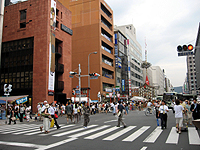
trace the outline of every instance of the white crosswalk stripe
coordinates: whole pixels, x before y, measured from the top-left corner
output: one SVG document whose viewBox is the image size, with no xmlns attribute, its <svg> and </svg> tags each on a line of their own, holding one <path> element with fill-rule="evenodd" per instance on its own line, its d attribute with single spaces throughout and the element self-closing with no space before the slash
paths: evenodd
<svg viewBox="0 0 200 150">
<path fill-rule="evenodd" d="M 149 126 L 144 126 L 138 130 L 123 140 L 121 141 L 125 141 L 132 142 L 133 141 L 142 134 L 148 129 L 151 127 Z"/>
<path fill-rule="evenodd" d="M 130 126 L 126 128 L 110 136 L 107 136 L 109 137 L 102 139 L 105 140 L 111 141 L 117 138 L 131 130 L 137 126 Z"/>
<path fill-rule="evenodd" d="M 145 143 L 155 143 L 158 139 L 159 137 L 164 135 L 165 134 L 162 135 L 163 132 L 169 132 L 167 136 L 165 135 L 167 140 L 164 142 L 167 144 L 178 144 L 179 142 L 179 136 L 183 136 L 176 132 L 176 127 L 172 127 L 170 131 L 165 130 L 161 130 L 161 127 L 157 127 L 143 126 L 139 127 L 135 126 L 129 126 L 125 128 L 114 127 L 109 125 L 97 126 L 99 125 L 89 125 L 87 129 L 83 128 L 84 127 L 80 124 L 71 124 L 69 125 L 63 124 L 60 125 L 62 126 L 58 131 L 57 128 L 50 128 L 50 133 L 48 134 L 41 134 L 41 132 L 39 128 L 41 125 L 33 124 L 20 124 L 18 125 L 1 126 L 0 131 L 0 135 L 3 134 L 23 135 L 28 136 L 32 135 L 39 136 L 45 136 L 60 137 L 64 136 L 73 140 L 68 140 L 71 141 L 78 140 L 78 138 L 82 138 L 86 140 L 90 140 L 99 139 L 105 141 L 111 141 L 116 140 L 121 138 L 122 143 L 123 142 L 134 142 L 142 135 L 147 131 L 150 133 L 146 136 L 143 141 Z M 200 145 L 200 140 L 198 131 L 193 127 L 188 127 L 188 135 L 187 133 L 188 140 L 190 145 Z M 145 150 L 146 147 L 141 148 Z M 151 129 L 152 131 L 148 130 Z M 54 146 L 56 145 L 51 145 Z"/>
<path fill-rule="evenodd" d="M 172 127 L 171 131 L 167 139 L 166 143 L 173 144 L 177 144 L 179 139 L 179 134 L 177 134 L 176 129 L 176 127 Z"/>
<path fill-rule="evenodd" d="M 198 145 L 200 145 L 200 138 L 195 128 L 196 127 L 188 127 L 188 134 L 189 140 L 189 144 Z"/>
<path fill-rule="evenodd" d="M 157 127 L 144 141 L 142 142 L 150 143 L 154 143 L 159 136 L 162 132 L 163 130 L 162 131 L 161 127 Z"/>
<path fill-rule="evenodd" d="M 80 129 L 76 129 L 69 131 L 60 133 L 60 134 L 53 135 L 51 136 L 56 136 L 57 137 L 70 134 L 84 130 L 86 129 L 84 128 L 78 128 Z M 98 125 L 91 125 L 87 127 L 88 129 L 94 127 Z"/>
</svg>

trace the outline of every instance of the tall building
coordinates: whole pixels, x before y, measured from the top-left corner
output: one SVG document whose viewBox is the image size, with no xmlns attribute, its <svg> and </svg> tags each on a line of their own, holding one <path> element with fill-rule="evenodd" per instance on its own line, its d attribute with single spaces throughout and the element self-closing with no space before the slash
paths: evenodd
<svg viewBox="0 0 200 150">
<path fill-rule="evenodd" d="M 186 59 L 187 63 L 187 67 L 188 83 L 188 87 L 190 94 L 195 94 L 195 95 L 199 93 L 199 90 L 197 88 L 197 79 L 196 74 L 195 59 L 195 55 L 189 55 L 189 57 L 188 55 Z"/>
<path fill-rule="evenodd" d="M 115 63 L 116 71 L 115 69 L 116 77 L 116 88 L 117 86 L 120 90 L 121 98 L 123 97 L 127 97 L 129 94 L 128 76 L 128 61 L 127 44 L 127 39 L 125 35 L 117 28 L 114 29 L 115 37 Z"/>
<path fill-rule="evenodd" d="M 1 58 L 1 77 L 0 95 L 4 95 L 4 84 L 12 84 L 12 92 L 9 94 L 14 96 L 21 95 L 29 95 L 29 100 L 32 100 L 32 112 L 37 112 L 37 103 L 46 100 L 50 103 L 54 101 L 54 100 L 62 103 L 66 102 L 66 98 L 71 96 L 71 88 L 72 81 L 69 77 L 69 72 L 71 69 L 71 36 L 72 38 L 71 12 L 58 1 L 50 0 L 29 0 L 24 2 L 19 2 L 5 7 L 4 13 L 3 36 Z"/>
<path fill-rule="evenodd" d="M 143 69 L 141 68 L 142 58 L 142 50 L 141 46 L 137 40 L 136 37 L 136 31 L 135 27 L 131 24 L 130 25 L 118 26 L 117 27 L 127 38 L 129 40 L 128 47 L 128 53 L 130 60 L 130 76 L 131 88 L 140 87 L 143 83 Z"/>
<path fill-rule="evenodd" d="M 152 66 L 152 83 L 153 81 L 152 86 L 155 86 L 153 87 L 157 88 L 157 95 L 162 95 L 164 92 L 164 79 L 165 81 L 164 77 L 164 74 L 162 69 L 158 66 Z"/>
<path fill-rule="evenodd" d="M 199 91 L 200 89 L 200 58 L 199 60 L 200 56 L 200 24 L 199 22 L 198 34 L 197 32 L 197 37 L 195 45 L 195 56 L 196 60 L 195 58 L 196 72 L 196 78 L 197 84 L 196 82 L 197 88 Z"/>
<path fill-rule="evenodd" d="M 89 69 L 89 73 L 93 73 L 95 72 L 101 75 L 98 79 L 88 79 L 88 77 L 81 77 L 81 84 L 82 92 L 84 93 L 83 89 L 90 87 L 90 98 L 93 100 L 99 100 L 97 95 L 99 91 L 102 96 L 104 100 L 110 100 L 108 93 L 113 92 L 113 88 L 115 88 L 115 68 L 114 45 L 114 37 L 113 16 L 113 12 L 111 8 L 107 4 L 104 0 L 59 0 L 64 6 L 68 7 L 72 14 L 72 27 L 73 31 L 72 42 L 72 71 L 77 70 L 79 63 L 81 67 L 81 75 L 88 75 L 88 67 Z M 73 78 L 73 82 L 72 87 L 74 88 L 79 87 L 79 82 L 77 78 Z M 97 52 L 97 54 L 92 54 L 90 53 Z"/>
</svg>

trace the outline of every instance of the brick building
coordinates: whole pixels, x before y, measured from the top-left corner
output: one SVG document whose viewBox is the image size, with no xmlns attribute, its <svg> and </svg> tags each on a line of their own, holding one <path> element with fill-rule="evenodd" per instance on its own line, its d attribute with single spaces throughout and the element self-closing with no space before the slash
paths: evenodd
<svg viewBox="0 0 200 150">
<path fill-rule="evenodd" d="M 69 72 L 71 69 L 71 61 L 72 35 L 71 12 L 58 1 L 54 2 L 54 0 L 28 0 L 28 1 L 10 5 L 5 7 L 4 12 L 3 39 L 2 43 L 1 62 L 1 80 L 0 95 L 3 96 L 3 86 L 5 83 L 9 83 L 13 85 L 11 95 L 29 95 L 29 101 L 31 98 L 33 112 L 35 112 L 37 103 L 48 99 L 48 103 L 55 101 L 65 102 L 71 95 L 72 81 L 69 77 Z M 50 73 L 54 77 L 52 81 L 55 84 L 50 88 L 53 88 L 53 96 L 49 89 L 50 83 Z M 56 23 L 54 22 L 50 26 L 54 13 L 55 15 Z M 55 3 L 54 5 L 56 9 L 52 9 L 52 1 Z M 56 38 L 52 39 L 52 34 Z M 50 72 L 50 68 L 55 70 Z M 52 62 L 50 64 L 50 58 Z M 52 14 L 52 10 L 54 10 Z"/>
<path fill-rule="evenodd" d="M 114 33 L 113 16 L 113 12 L 109 5 L 103 0 L 59 0 L 62 4 L 68 8 L 72 13 L 72 27 L 73 31 L 72 44 L 72 71 L 77 70 L 79 63 L 81 66 L 81 75 L 88 75 L 88 67 L 91 74 L 92 73 L 97 73 L 101 75 L 98 79 L 91 79 L 89 82 L 87 77 L 83 77 L 81 80 L 81 88 L 90 88 L 90 98 L 93 100 L 98 100 L 97 94 L 100 92 L 103 99 L 109 101 L 110 99 L 108 93 L 113 92 L 113 88 L 115 88 L 115 68 L 114 45 Z M 79 84 L 78 78 L 73 78 L 72 88 L 76 88 Z M 89 55 L 94 52 L 98 52 L 96 54 Z M 89 63 L 87 62 L 89 58 Z M 113 95 L 112 98 L 113 101 Z"/>
</svg>

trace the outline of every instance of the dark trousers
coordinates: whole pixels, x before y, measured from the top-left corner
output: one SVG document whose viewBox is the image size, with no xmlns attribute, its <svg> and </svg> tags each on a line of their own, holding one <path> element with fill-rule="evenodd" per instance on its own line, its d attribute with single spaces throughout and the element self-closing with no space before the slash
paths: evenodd
<svg viewBox="0 0 200 150">
<path fill-rule="evenodd" d="M 54 124 L 55 124 L 57 128 L 60 128 L 54 115 L 51 115 L 51 116 L 54 120 Z"/>
<path fill-rule="evenodd" d="M 20 118 L 19 116 L 20 122 L 23 122 L 23 117 L 24 113 L 20 113 Z"/>
<path fill-rule="evenodd" d="M 90 120 L 89 115 L 84 115 L 84 125 L 86 128 Z"/>
<path fill-rule="evenodd" d="M 163 114 L 162 112 L 160 115 L 161 123 L 161 127 L 164 128 L 165 127 L 166 129 L 167 125 L 167 113 Z"/>
</svg>

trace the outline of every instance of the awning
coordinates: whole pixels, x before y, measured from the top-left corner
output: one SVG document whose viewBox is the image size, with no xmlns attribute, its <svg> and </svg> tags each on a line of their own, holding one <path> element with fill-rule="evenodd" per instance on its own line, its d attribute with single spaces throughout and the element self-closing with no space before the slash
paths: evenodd
<svg viewBox="0 0 200 150">
<path fill-rule="evenodd" d="M 7 101 L 1 100 L 0 99 L 0 104 L 5 104 L 6 102 Z"/>
<path fill-rule="evenodd" d="M 7 102 L 11 103 L 15 101 L 16 101 L 17 104 L 23 103 L 29 100 L 28 99 L 27 97 L 30 95 L 22 95 L 20 96 L 8 96 L 7 98 Z M 6 97 L 0 97 L 0 101 L 1 101 L 4 102 L 2 101 L 6 102 Z"/>
</svg>

